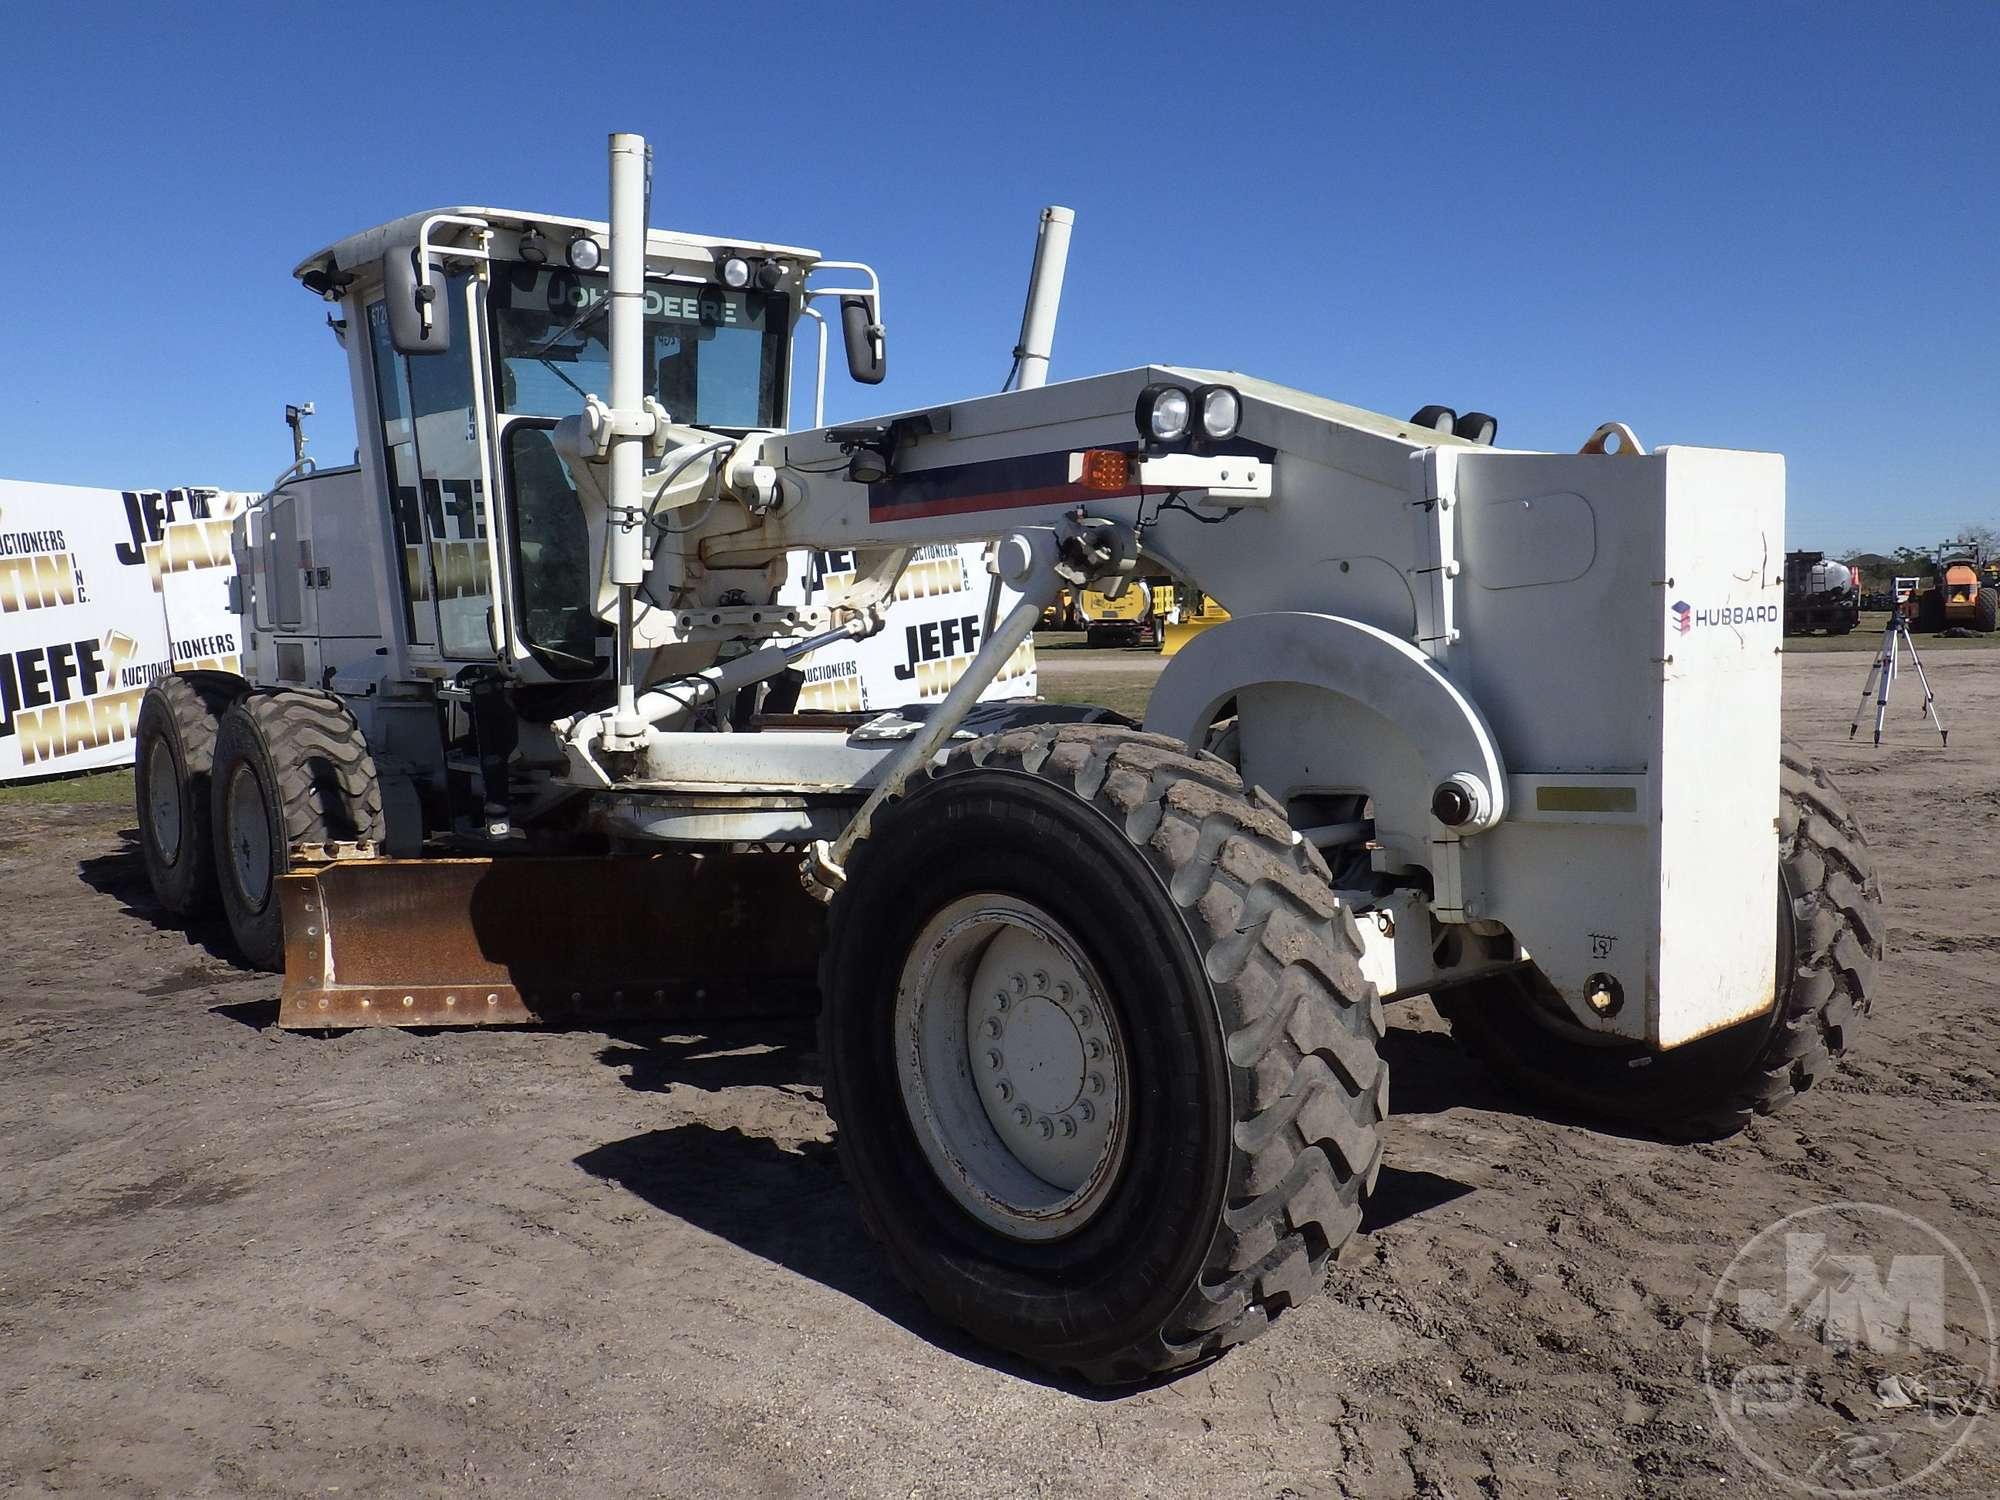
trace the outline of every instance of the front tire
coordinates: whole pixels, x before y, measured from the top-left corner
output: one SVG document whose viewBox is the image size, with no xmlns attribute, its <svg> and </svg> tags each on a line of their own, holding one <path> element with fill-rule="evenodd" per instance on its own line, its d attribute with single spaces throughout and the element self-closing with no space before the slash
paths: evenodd
<svg viewBox="0 0 2000 1500">
<path fill-rule="evenodd" d="M 820 1038 L 843 1166 L 865 1220 L 899 1275 L 938 1315 L 1030 1360 L 1098 1382 L 1135 1380 L 1202 1360 L 1254 1336 L 1320 1287 L 1329 1258 L 1353 1232 L 1379 1165 L 1387 1091 L 1380 1003 L 1358 969 L 1359 937 L 1313 852 L 1223 764 L 1168 739 L 1112 726 L 1066 724 L 1014 731 L 957 748 L 879 815 L 831 908 Z"/>
<path fill-rule="evenodd" d="M 216 740 L 211 798 L 214 842 L 223 907 L 245 963 L 273 973 L 283 968 L 283 933 L 276 879 L 291 869 L 293 848 L 304 843 L 382 842 L 386 834 L 376 767 L 356 721 L 341 700 L 330 694 L 293 689 L 248 693 L 223 716 Z"/>
<path fill-rule="evenodd" d="M 1445 991 L 1433 997 L 1457 1039 L 1518 1093 L 1587 1115 L 1632 1122 L 1675 1139 L 1711 1139 L 1733 1134 L 1758 1116 L 1778 1112 L 1833 1072 L 1867 1014 L 1887 925 L 1865 840 L 1840 795 L 1816 763 L 1788 742 L 1780 753 L 1780 883 L 1776 999 L 1770 1011 L 1664 1053 L 1641 1044 L 1596 1045 L 1572 1039 L 1544 1019 L 1562 1005 L 1538 977 L 1504 976 Z"/>
</svg>

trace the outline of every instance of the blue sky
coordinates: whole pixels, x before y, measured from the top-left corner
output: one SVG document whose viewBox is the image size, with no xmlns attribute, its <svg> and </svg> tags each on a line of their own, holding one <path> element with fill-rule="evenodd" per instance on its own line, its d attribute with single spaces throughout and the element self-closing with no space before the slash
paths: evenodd
<svg viewBox="0 0 2000 1500">
<path fill-rule="evenodd" d="M 1079 215 L 1053 378 L 1158 360 L 1232 367 L 1401 415 L 1431 400 L 1498 414 L 1503 444 L 1569 450 L 1607 417 L 1629 421 L 1645 441 L 1780 449 L 1790 460 L 1790 543 L 1834 550 L 1932 541 L 1965 523 L 2000 524 L 2000 488 L 1986 450 L 2000 409 L 2000 5 L 1759 3 L 1658 6 L 1315 6 L 946 4 L 866 7 L 551 5 L 277 7 L 13 5 L 0 20 L 0 192 L 20 244 L 0 378 L 0 476 L 82 484 L 262 486 L 290 458 L 282 404 L 316 400 L 315 451 L 344 458 L 353 442 L 342 356 L 289 268 L 329 240 L 420 207 L 471 201 L 601 216 L 606 132 L 638 129 L 656 143 L 655 224 L 790 242 L 873 263 L 884 275 L 891 378 L 875 391 L 830 378 L 829 414 L 842 418 L 996 389 L 1009 363 L 1038 206 L 1061 201 Z"/>
</svg>

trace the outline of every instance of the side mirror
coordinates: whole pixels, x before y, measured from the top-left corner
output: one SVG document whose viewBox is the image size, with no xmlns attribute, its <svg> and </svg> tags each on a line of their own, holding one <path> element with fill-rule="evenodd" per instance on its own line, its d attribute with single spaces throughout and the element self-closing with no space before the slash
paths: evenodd
<svg viewBox="0 0 2000 1500">
<path fill-rule="evenodd" d="M 850 376 L 858 383 L 873 385 L 881 383 L 885 374 L 885 351 L 867 300 L 862 297 L 842 297 L 841 304 L 843 339 Z"/>
<path fill-rule="evenodd" d="M 385 255 L 385 291 L 393 348 L 406 356 L 447 353 L 451 343 L 451 322 L 449 301 L 443 296 L 445 277 L 433 256 L 428 288 L 418 278 L 416 246 L 392 247 Z"/>
</svg>

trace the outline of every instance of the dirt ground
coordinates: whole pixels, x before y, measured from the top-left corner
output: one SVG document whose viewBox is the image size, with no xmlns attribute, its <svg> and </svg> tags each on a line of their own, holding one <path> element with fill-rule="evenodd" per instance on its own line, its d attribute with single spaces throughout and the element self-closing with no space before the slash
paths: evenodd
<svg viewBox="0 0 2000 1500">
<path fill-rule="evenodd" d="M 1893 925 L 1875 1015 L 1842 1075 L 1787 1114 L 1726 1143 L 1687 1149 L 1536 1116 L 1499 1095 L 1444 1037 L 1426 1001 L 1396 1008 L 1389 1160 L 1368 1220 L 1317 1298 L 1256 1343 L 1178 1380 L 1109 1395 L 1054 1385 L 942 1328 L 881 1269 L 837 1170 L 809 1027 L 302 1036 L 274 1029 L 274 981 L 240 973 L 151 908 L 126 806 L 0 804 L 0 1492 L 28 1495 L 1099 1495 L 1637 1496 L 1783 1493 L 1724 1438 L 1699 1379 L 1701 1317 L 1719 1275 L 1744 1241 L 1791 1210 L 1851 1198 L 1905 1208 L 1949 1234 L 2000 1292 L 2000 654 L 1940 653 L 1930 662 L 1955 731 L 1948 752 L 1919 730 L 1907 698 L 1881 751 L 1845 738 L 1866 652 L 1792 656 L 1784 684 L 1789 731 L 1832 766 L 1873 838 Z M 1923 1493 L 2000 1494 L 2000 1417 L 1990 1418 Z"/>
</svg>

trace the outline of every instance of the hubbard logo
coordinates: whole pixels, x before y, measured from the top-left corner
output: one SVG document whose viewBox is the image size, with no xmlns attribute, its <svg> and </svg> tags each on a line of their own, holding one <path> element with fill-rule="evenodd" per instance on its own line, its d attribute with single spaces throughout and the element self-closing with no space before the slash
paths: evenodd
<svg viewBox="0 0 2000 1500">
<path fill-rule="evenodd" d="M 1778 623 L 1782 617 L 1779 606 L 1771 604 L 1749 605 L 1723 605 L 1710 608 L 1694 608 L 1685 601 L 1676 601 L 1670 608 L 1670 614 L 1679 633 L 1685 635 L 1697 626 L 1734 626 Z"/>
</svg>

